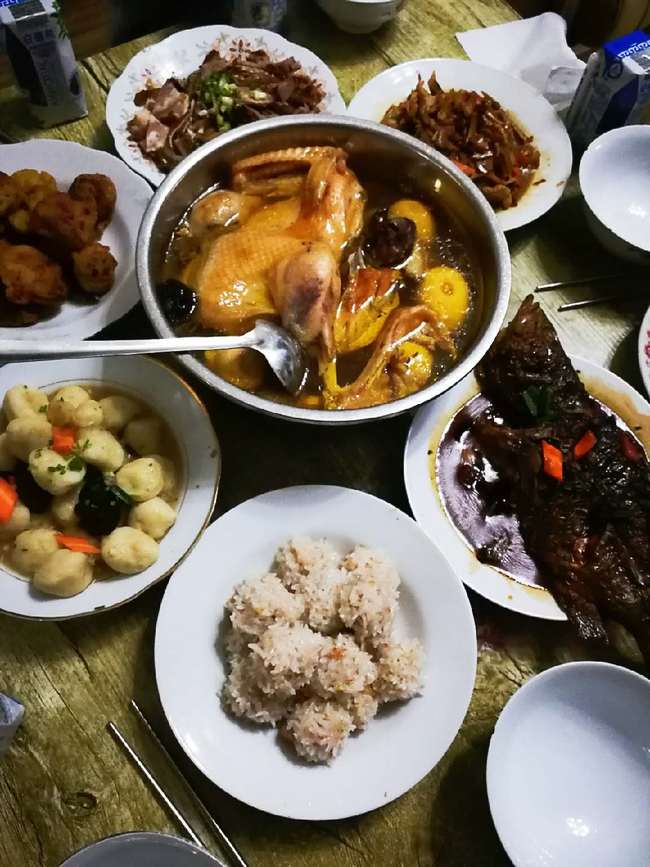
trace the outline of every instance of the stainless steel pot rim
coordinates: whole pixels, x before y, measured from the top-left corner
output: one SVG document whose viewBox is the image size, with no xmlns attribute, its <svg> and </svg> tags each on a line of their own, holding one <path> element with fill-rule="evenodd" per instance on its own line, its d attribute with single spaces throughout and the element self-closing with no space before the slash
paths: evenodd
<svg viewBox="0 0 650 867">
<path fill-rule="evenodd" d="M 204 382 L 234 402 L 263 413 L 305 423 L 328 424 L 349 424 L 391 417 L 412 409 L 442 394 L 472 371 L 490 347 L 503 323 L 509 302 L 511 282 L 510 256 L 505 234 L 498 224 L 491 206 L 472 182 L 458 170 L 448 158 L 413 137 L 372 121 L 340 115 L 307 115 L 265 119 L 234 129 L 203 145 L 183 160 L 166 178 L 153 196 L 141 224 L 136 251 L 136 272 L 143 304 L 157 334 L 162 337 L 174 336 L 174 332 L 159 309 L 149 272 L 148 249 L 154 226 L 161 208 L 167 197 L 190 170 L 210 153 L 228 144 L 255 136 L 263 137 L 264 132 L 289 127 L 300 129 L 318 127 L 367 131 L 398 143 L 432 163 L 459 185 L 488 224 L 496 271 L 496 300 L 489 323 L 478 337 L 474 346 L 454 367 L 428 387 L 395 401 L 361 409 L 341 410 L 307 409 L 274 401 L 241 389 L 218 376 L 194 356 L 179 355 L 181 362 Z"/>
</svg>

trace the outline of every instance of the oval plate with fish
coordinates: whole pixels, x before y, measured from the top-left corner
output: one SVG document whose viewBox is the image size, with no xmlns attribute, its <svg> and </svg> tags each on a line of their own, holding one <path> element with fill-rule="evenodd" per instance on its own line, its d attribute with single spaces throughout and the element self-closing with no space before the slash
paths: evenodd
<svg viewBox="0 0 650 867">
<path fill-rule="evenodd" d="M 543 619 L 560 621 L 568 619 L 545 585 L 544 579 L 525 548 L 517 520 L 500 509 L 498 485 L 491 485 L 488 471 L 487 487 L 492 487 L 493 497 L 483 498 L 475 497 L 475 486 L 462 478 L 467 462 L 465 458 L 472 445 L 467 438 L 467 430 L 473 420 L 485 407 L 476 377 L 472 373 L 444 395 L 421 408 L 413 421 L 406 446 L 404 467 L 406 488 L 413 513 L 417 521 L 441 549 L 466 585 L 488 599 L 515 612 Z M 620 428 L 631 433 L 650 451 L 650 405 L 636 390 L 610 371 L 583 358 L 570 355 L 570 360 L 590 394 L 607 409 L 618 415 Z M 480 552 L 468 541 L 468 536 L 479 542 Z M 463 469 L 458 483 L 458 469 L 461 464 Z M 484 512 L 477 511 L 480 499 Z"/>
</svg>

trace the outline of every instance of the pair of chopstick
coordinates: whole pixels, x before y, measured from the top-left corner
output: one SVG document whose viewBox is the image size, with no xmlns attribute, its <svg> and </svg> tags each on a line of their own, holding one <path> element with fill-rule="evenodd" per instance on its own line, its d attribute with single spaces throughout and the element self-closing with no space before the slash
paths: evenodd
<svg viewBox="0 0 650 867">
<path fill-rule="evenodd" d="M 133 698 L 129 705 L 146 729 L 151 738 L 157 745 L 169 764 L 183 782 L 186 789 L 201 814 L 215 833 L 227 854 L 231 864 L 237 867 L 250 867 L 224 831 L 195 792 L 163 744 L 145 715 Z M 157 795 L 163 805 L 193 843 L 200 848 L 208 848 L 165 791 L 154 775 L 114 722 L 109 721 L 106 727 L 109 733 L 139 771 L 142 776 Z"/>
<path fill-rule="evenodd" d="M 650 278 L 650 271 L 645 271 L 619 273 L 554 282 L 538 285 L 535 290 L 536 294 L 569 287 L 588 285 L 599 282 L 606 282 L 614 280 L 622 280 L 637 279 L 643 277 Z M 564 312 L 610 302 L 632 300 L 631 296 L 623 294 L 619 293 L 600 296 L 562 304 L 558 308 L 558 312 Z"/>
</svg>

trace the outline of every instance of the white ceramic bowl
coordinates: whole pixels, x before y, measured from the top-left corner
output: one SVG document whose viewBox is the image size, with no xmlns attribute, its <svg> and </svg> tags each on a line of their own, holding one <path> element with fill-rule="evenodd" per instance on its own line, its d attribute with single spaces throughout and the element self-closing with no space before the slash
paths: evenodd
<svg viewBox="0 0 650 867">
<path fill-rule="evenodd" d="M 594 234 L 606 249 L 621 258 L 644 264 L 650 264 L 650 125 L 632 125 L 608 131 L 593 141 L 582 157 L 579 170 L 579 178 L 589 224 Z"/>
<path fill-rule="evenodd" d="M 463 722 L 472 694 L 476 663 L 475 627 L 465 590 L 440 551 L 409 517 L 386 502 L 362 492 L 331 486 L 305 486 L 278 490 L 247 501 L 218 519 L 170 581 L 161 605 L 155 639 L 156 680 L 166 717 L 178 741 L 194 764 L 217 786 L 246 803 L 273 814 L 301 820 L 338 820 L 383 806 L 410 789 L 441 760 Z M 281 747 L 275 730 L 236 721 L 224 711 L 218 698 L 225 678 L 224 661 L 219 650 L 225 603 L 238 583 L 268 570 L 278 547 L 292 536 L 326 537 L 346 552 L 358 543 L 383 550 L 394 562 L 402 578 L 396 633 L 421 639 L 425 652 L 425 688 L 420 696 L 385 708 L 358 737 L 352 737 L 332 765 L 309 765 Z"/>
<path fill-rule="evenodd" d="M 18 577 L 4 564 L 0 564 L 0 611 L 25 618 L 40 620 L 62 620 L 91 614 L 116 607 L 134 598 L 168 575 L 192 548 L 210 519 L 216 499 L 221 468 L 219 444 L 206 409 L 189 385 L 167 366 L 147 357 L 93 358 L 8 364 L 0 368 L 0 400 L 11 386 L 27 383 L 51 392 L 67 384 L 85 384 L 114 387 L 143 402 L 166 421 L 176 438 L 182 462 L 183 483 L 180 488 L 176 522 L 159 544 L 159 558 L 152 566 L 137 574 L 94 581 L 86 590 L 67 599 L 36 592 L 29 582 Z"/>
<path fill-rule="evenodd" d="M 492 815 L 501 840 L 515 867 L 648 867 L 650 853 L 650 682 L 644 677 L 619 666 L 595 662 L 575 662 L 549 669 L 526 683 L 508 702 L 498 721 L 490 745 L 487 766 L 487 787 Z"/>
<path fill-rule="evenodd" d="M 374 31 L 384 24 L 393 19 L 404 4 L 404 0 L 317 0 L 319 5 L 333 20 L 342 31 L 354 34 L 366 34 Z"/>
<path fill-rule="evenodd" d="M 131 832 L 103 839 L 87 846 L 68 858 L 60 867 L 128 867 L 226 867 L 221 860 L 185 840 L 165 834 L 152 832 Z"/>
</svg>

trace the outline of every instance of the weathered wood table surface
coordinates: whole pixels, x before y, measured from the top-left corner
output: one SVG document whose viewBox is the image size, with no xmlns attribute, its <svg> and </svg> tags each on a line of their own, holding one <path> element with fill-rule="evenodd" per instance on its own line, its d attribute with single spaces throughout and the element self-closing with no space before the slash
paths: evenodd
<svg viewBox="0 0 650 867">
<path fill-rule="evenodd" d="M 24 725 L 7 757 L 0 764 L 0 867 L 55 867 L 80 846 L 104 836 L 131 829 L 178 830 L 104 730 L 108 719 L 116 720 L 218 852 L 217 842 L 187 802 L 180 784 L 126 706 L 134 695 L 154 720 L 172 754 L 253 867 L 498 867 L 509 864 L 490 819 L 484 779 L 486 752 L 496 718 L 510 695 L 531 675 L 555 663 L 585 656 L 566 625 L 538 622 L 505 612 L 471 594 L 479 636 L 479 666 L 473 700 L 461 731 L 440 765 L 404 797 L 379 811 L 347 821 L 309 824 L 277 819 L 244 806 L 209 784 L 187 761 L 165 726 L 155 687 L 153 645 L 156 616 L 164 587 L 156 587 L 126 607 L 86 619 L 58 624 L 27 622 L 0 616 L 0 690 L 18 695 L 27 707 Z M 340 429 L 297 426 L 248 412 L 197 386 L 208 406 L 222 445 L 224 466 L 217 515 L 259 493 L 292 484 L 319 483 L 339 484 L 369 491 L 408 511 L 402 475 L 402 455 L 410 417 Z M 463 56 L 454 32 L 500 23 L 517 17 L 504 0 L 409 0 L 395 22 L 371 37 L 350 37 L 339 32 L 311 2 L 296 0 L 290 16 L 289 38 L 312 48 L 334 69 L 346 101 L 369 78 L 389 66 L 416 57 Z M 552 211 L 533 225 L 509 234 L 513 265 L 513 295 L 510 313 L 537 282 L 621 270 L 597 248 L 588 232 L 575 186 Z M 0 138 L 19 142 L 35 135 L 70 139 L 110 151 L 113 142 L 103 119 L 108 87 L 134 53 L 161 38 L 160 32 L 95 56 L 80 64 L 90 115 L 81 121 L 43 132 L 31 128 L 23 105 L 12 90 L 0 94 Z M 639 387 L 635 342 L 643 306 L 631 304 L 557 315 L 555 306 L 568 295 L 558 293 L 543 300 L 569 350 L 609 366 Z M 104 336 L 153 335 L 142 309 L 136 309 Z"/>
</svg>

